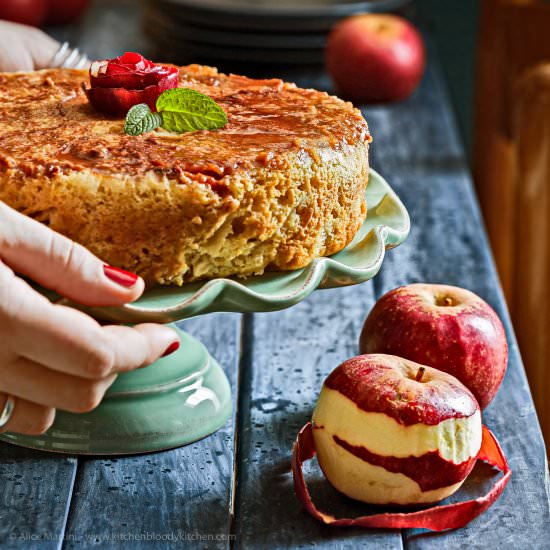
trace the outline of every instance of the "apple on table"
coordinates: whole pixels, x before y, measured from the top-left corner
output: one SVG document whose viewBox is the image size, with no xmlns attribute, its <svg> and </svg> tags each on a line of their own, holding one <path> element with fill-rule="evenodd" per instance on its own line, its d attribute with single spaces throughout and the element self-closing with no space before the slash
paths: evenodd
<svg viewBox="0 0 550 550">
<path fill-rule="evenodd" d="M 336 84 L 337 92 L 352 101 L 365 103 L 398 101 L 407 98 L 418 85 L 424 71 L 426 54 L 422 38 L 411 22 L 401 17 L 385 14 L 362 14 L 347 18 L 336 25 L 328 36 L 325 53 L 326 68 Z"/>
<path fill-rule="evenodd" d="M 456 286 L 417 283 L 393 289 L 379 299 L 365 321 L 360 337 L 360 353 L 385 353 L 399 356 L 452 374 L 470 389 L 483 409 L 493 400 L 503 379 L 507 367 L 508 349 L 504 327 L 492 307 L 471 291 Z"/>
<path fill-rule="evenodd" d="M 326 477 L 336 489 L 352 498 L 374 504 L 391 504 L 408 505 L 437 502 L 451 495 L 459 488 L 474 466 L 482 442 L 482 428 L 480 408 L 473 394 L 459 381 L 447 373 L 394 356 L 381 354 L 367 354 L 349 359 L 334 370 L 325 381 L 313 415 L 313 435 L 319 463 Z"/>
<path fill-rule="evenodd" d="M 80 17 L 89 4 L 89 0 L 0 0 L 0 19 L 37 27 L 46 24 L 56 25 L 69 23 Z"/>
<path fill-rule="evenodd" d="M 88 6 L 90 0 L 48 0 L 48 12 L 46 20 L 46 24 L 59 25 L 69 23 L 77 19 L 81 16 Z"/>
<path fill-rule="evenodd" d="M 47 14 L 48 6 L 48 0 L 0 0 L 0 20 L 4 20 L 32 26 L 39 26 L 44 23 Z"/>
</svg>

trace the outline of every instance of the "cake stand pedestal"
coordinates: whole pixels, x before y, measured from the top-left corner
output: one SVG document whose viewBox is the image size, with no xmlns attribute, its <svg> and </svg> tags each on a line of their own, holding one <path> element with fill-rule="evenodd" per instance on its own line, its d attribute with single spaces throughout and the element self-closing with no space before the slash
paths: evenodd
<svg viewBox="0 0 550 550">
<path fill-rule="evenodd" d="M 111 455 L 143 453 L 178 447 L 205 437 L 220 428 L 231 415 L 231 395 L 229 383 L 222 369 L 202 344 L 188 334 L 174 326 L 181 339 L 180 349 L 146 368 L 119 375 L 100 405 L 92 412 L 79 415 L 57 410 L 55 423 L 45 435 L 29 436 L 8 433 L 0 435 L 0 440 L 33 449 L 74 454 Z M 122 323 L 158 322 L 167 323 L 214 311 L 252 312 L 273 311 L 290 307 L 307 297 L 315 289 L 330 288 L 360 283 L 371 279 L 380 269 L 386 250 L 403 242 L 409 233 L 410 221 L 406 209 L 385 180 L 371 169 L 366 195 L 368 214 L 366 221 L 354 239 L 345 249 L 329 258 L 319 258 L 301 270 L 279 273 L 270 273 L 244 280 L 218 279 L 175 287 L 149 289 L 137 302 L 119 307 L 89 308 L 71 304 L 99 319 Z M 54 301 L 68 303 L 63 299 L 44 290 L 47 296 Z"/>
<path fill-rule="evenodd" d="M 218 430 L 228 419 L 232 410 L 230 385 L 224 372 L 199 341 L 173 325 L 180 337 L 181 345 L 177 351 L 145 368 L 119 375 L 99 407 L 89 413 L 79 414 L 57 411 L 55 423 L 47 433 L 41 436 L 27 436 L 7 433 L 1 436 L 2 440 L 22 446 L 42 450 L 75 454 L 112 455 L 131 454 L 155 451 L 181 446 L 202 438 Z"/>
</svg>

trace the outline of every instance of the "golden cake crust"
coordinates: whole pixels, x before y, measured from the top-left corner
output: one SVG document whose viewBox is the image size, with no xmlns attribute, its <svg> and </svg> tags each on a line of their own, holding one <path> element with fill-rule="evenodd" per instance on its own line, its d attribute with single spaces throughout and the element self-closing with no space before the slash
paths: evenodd
<svg viewBox="0 0 550 550">
<path fill-rule="evenodd" d="M 266 269 L 285 270 L 303 267 L 316 257 L 337 252 L 351 240 L 364 220 L 366 209 L 364 195 L 368 174 L 368 128 L 358 109 L 323 92 L 301 89 L 277 79 L 257 80 L 235 75 L 224 75 L 209 67 L 193 65 L 180 68 L 180 85 L 208 94 L 227 112 L 229 122 L 222 130 L 172 134 L 162 130 L 135 137 L 123 133 L 123 121 L 94 112 L 81 87 L 87 79 L 86 72 L 62 69 L 23 73 L 0 73 L 0 200 L 83 244 L 108 263 L 139 273 L 150 284 L 176 284 L 211 277 L 260 274 Z"/>
</svg>

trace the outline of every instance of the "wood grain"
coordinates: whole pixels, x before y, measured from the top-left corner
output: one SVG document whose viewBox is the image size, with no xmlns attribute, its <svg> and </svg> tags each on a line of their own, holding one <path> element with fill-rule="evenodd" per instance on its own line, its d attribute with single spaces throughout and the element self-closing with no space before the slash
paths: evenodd
<svg viewBox="0 0 550 550">
<path fill-rule="evenodd" d="M 550 5 L 546 2 L 518 0 L 484 0 L 482 4 L 479 38 L 476 119 L 475 180 L 495 257 L 520 344 L 546 438 L 550 442 L 550 409 L 546 395 L 550 389 L 550 379 L 546 373 L 546 358 L 548 354 L 548 288 L 550 284 L 550 270 L 548 246 L 548 178 L 550 173 L 548 151 L 550 103 L 548 69 L 537 72 L 537 65 L 550 60 L 550 41 L 545 39 L 550 23 Z"/>
<path fill-rule="evenodd" d="M 358 336 L 364 316 L 374 302 L 372 282 L 356 287 L 319 291 L 291 309 L 280 312 L 247 316 L 245 341 L 251 343 L 244 358 L 238 417 L 237 485 L 234 530 L 236 536 L 235 549 L 274 549 L 307 547 L 348 549 L 363 548 L 402 549 L 401 537 L 398 531 L 374 531 L 335 529 L 323 526 L 308 516 L 294 494 L 290 466 L 290 454 L 293 442 L 300 428 L 310 417 L 324 378 L 343 360 L 358 353 Z M 307 466 L 313 498 L 330 505 L 330 510 L 339 516 L 356 512 L 357 506 L 330 488 L 319 469 Z"/>
<path fill-rule="evenodd" d="M 230 514 L 232 494 L 233 452 L 234 423 L 232 419 L 213 435 L 196 443 L 174 450 L 138 456 L 109 459 L 81 459 L 79 467 L 67 527 L 67 548 L 89 548 L 95 547 L 119 549 L 124 542 L 134 548 L 156 544 L 165 548 L 196 548 L 198 544 L 208 548 L 229 548 Z M 235 384 L 239 349 L 240 314 L 216 314 L 185 322 L 180 326 L 201 340 L 226 371 L 232 385 L 233 397 L 237 395 Z M 124 541 L 119 540 L 121 536 L 135 538 Z M 200 541 L 199 536 L 213 539 Z M 220 536 L 225 540 L 214 540 Z"/>
<path fill-rule="evenodd" d="M 441 79 L 432 64 L 421 90 L 409 103 L 395 108 L 371 109 L 366 112 L 374 136 L 373 163 L 396 189 L 408 208 L 413 222 L 411 234 L 406 243 L 388 255 L 381 271 L 374 280 L 377 296 L 400 284 L 421 281 L 455 284 L 476 292 L 493 306 L 505 324 L 510 350 L 509 366 L 504 382 L 495 400 L 483 414 L 484 421 L 500 440 L 513 470 L 511 481 L 502 496 L 488 512 L 462 529 L 437 535 L 420 533 L 416 530 L 404 531 L 404 540 L 407 548 L 491 548 L 497 540 L 499 548 L 522 548 L 522 541 L 529 540 L 529 548 L 544 549 L 550 544 L 550 508 L 546 481 L 548 473 L 544 445 L 517 346 L 491 256 L 481 217 L 450 113 L 445 92 L 441 87 Z M 484 468 L 476 468 L 474 484 L 472 479 L 459 494 L 468 497 L 479 496 L 481 487 L 488 482 L 488 471 Z M 415 144 L 408 149 L 406 143 Z"/>
<path fill-rule="evenodd" d="M 508 302 L 513 302 L 513 282 L 517 252 L 515 234 L 516 221 L 515 198 L 515 181 L 517 166 L 517 154 L 513 128 L 518 79 L 523 72 L 534 65 L 550 58 L 550 41 L 541 38 L 546 36 L 550 22 L 550 7 L 547 3 L 529 0 L 484 0 L 481 4 L 478 51 L 477 58 L 474 160 L 475 181 L 493 250 Z"/>
<path fill-rule="evenodd" d="M 30 548 L 29 541 L 9 540 L 10 533 L 49 533 L 55 540 L 44 542 L 44 548 L 64 548 L 178 547 L 268 549 L 309 547 L 349 549 L 464 548 L 537 549 L 549 548 L 550 520 L 545 451 L 529 391 L 505 307 L 480 216 L 440 74 L 434 70 L 433 58 L 421 88 L 410 100 L 392 106 L 370 107 L 364 111 L 375 139 L 372 149 L 372 163 L 393 185 L 409 208 L 413 223 L 411 236 L 403 246 L 389 252 L 378 277 L 360 286 L 317 292 L 292 309 L 276 313 L 248 315 L 210 315 L 184 323 L 184 327 L 203 341 L 228 372 L 238 401 L 237 419 L 209 438 L 180 449 L 138 457 L 78 460 L 61 457 L 0 445 L 0 547 L 5 548 Z M 299 427 L 309 419 L 324 377 L 344 359 L 356 354 L 360 325 L 377 296 L 395 286 L 417 281 L 448 282 L 471 288 L 490 302 L 505 321 L 511 351 L 509 369 L 500 393 L 483 417 L 500 439 L 514 471 L 512 481 L 494 508 L 465 528 L 441 535 L 414 531 L 396 532 L 331 529 L 317 523 L 304 512 L 293 493 L 289 465 L 291 445 Z M 140 49 L 143 40 L 134 3 L 127 0 L 117 6 L 98 1 L 80 28 L 71 29 L 72 41 L 94 57 L 107 57 L 128 49 Z M 367 508 L 338 495 L 325 481 L 317 467 L 307 468 L 314 498 L 329 503 L 333 513 L 364 513 Z M 195 534 L 224 536 L 225 540 L 119 541 L 108 537 L 147 534 L 181 537 Z M 489 468 L 477 467 L 461 494 L 478 495 L 494 474 Z M 329 88 L 327 79 L 306 71 L 289 76 L 301 84 Z M 234 447 L 236 429 L 238 445 Z"/>
<path fill-rule="evenodd" d="M 0 442 L 0 548 L 7 550 L 38 547 L 50 550 L 61 548 L 65 531 L 65 525 L 77 467 L 77 459 L 68 457 L 24 449 Z"/>
<path fill-rule="evenodd" d="M 515 214 L 510 192 L 511 178 L 514 172 L 514 152 L 509 133 L 505 129 L 509 128 L 508 114 L 506 100 L 508 94 L 501 91 L 508 86 L 507 77 L 509 73 L 507 65 L 508 50 L 505 32 L 506 22 L 502 8 L 505 3 L 501 0 L 484 0 L 480 5 L 480 29 L 478 35 L 474 137 L 474 175 L 478 194 L 506 298 L 511 299 L 514 246 L 513 231 Z"/>
<path fill-rule="evenodd" d="M 513 291 L 512 314 L 537 410 L 546 440 L 550 443 L 550 402 L 547 397 L 550 387 L 550 373 L 548 368 L 550 309 L 550 62 L 535 66 L 526 72 L 518 82 L 515 112 L 515 130 L 518 169 L 514 181 L 514 197 L 517 212 L 516 217 L 515 247 L 516 251 Z"/>
</svg>

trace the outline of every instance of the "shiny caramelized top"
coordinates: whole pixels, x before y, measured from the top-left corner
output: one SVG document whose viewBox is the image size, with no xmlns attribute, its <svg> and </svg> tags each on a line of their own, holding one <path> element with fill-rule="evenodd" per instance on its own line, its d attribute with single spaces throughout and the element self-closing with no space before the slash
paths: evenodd
<svg viewBox="0 0 550 550">
<path fill-rule="evenodd" d="M 315 154 L 324 149 L 334 150 L 369 140 L 368 128 L 359 111 L 349 104 L 320 91 L 301 89 L 277 79 L 257 80 L 235 75 L 224 75 L 209 67 L 192 65 L 180 68 L 180 86 L 193 88 L 210 96 L 227 112 L 229 122 L 223 129 L 215 131 L 199 131 L 177 135 L 161 130 L 135 137 L 126 135 L 123 130 L 123 121 L 95 112 L 88 102 L 82 88 L 89 78 L 85 71 L 56 69 L 27 73 L 0 73 L 0 171 L 10 167 L 20 170 L 26 175 L 53 175 L 75 170 L 91 169 L 94 173 L 136 175 L 154 171 L 184 181 L 215 181 L 240 168 L 249 168 L 254 165 L 279 166 L 284 160 L 284 153 L 294 150 Z"/>
</svg>

